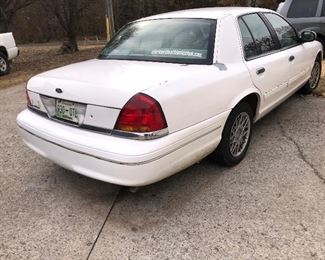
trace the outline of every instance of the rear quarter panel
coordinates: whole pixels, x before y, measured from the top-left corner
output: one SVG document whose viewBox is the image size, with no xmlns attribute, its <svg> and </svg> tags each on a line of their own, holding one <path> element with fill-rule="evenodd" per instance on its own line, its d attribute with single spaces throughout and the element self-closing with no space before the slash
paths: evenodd
<svg viewBox="0 0 325 260">
<path fill-rule="evenodd" d="M 188 78 L 166 83 L 167 84 L 149 89 L 144 92 L 159 101 L 165 114 L 170 132 L 172 133 L 181 130 L 199 123 L 219 115 L 227 111 L 230 112 L 237 100 L 240 101 L 240 98 L 251 84 L 250 78 L 246 68 L 242 63 L 229 65 L 226 70 L 220 70 L 217 66 L 213 65 L 202 68 L 195 66 L 189 66 L 189 74 Z"/>
</svg>

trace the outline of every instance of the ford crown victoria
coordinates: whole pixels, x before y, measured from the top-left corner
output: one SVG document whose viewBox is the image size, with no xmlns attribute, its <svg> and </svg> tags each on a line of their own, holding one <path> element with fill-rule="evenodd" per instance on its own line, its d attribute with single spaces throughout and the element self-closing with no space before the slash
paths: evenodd
<svg viewBox="0 0 325 260">
<path fill-rule="evenodd" d="M 214 160 L 230 167 L 241 162 L 245 156 L 251 139 L 253 124 L 300 89 L 305 93 L 311 93 L 318 85 L 321 73 L 322 47 L 315 39 L 315 32 L 305 31 L 299 36 L 294 28 L 278 14 L 270 10 L 251 8 L 208 8 L 168 13 L 138 20 L 127 25 L 108 43 L 97 59 L 71 65 L 40 74 L 29 80 L 26 88 L 28 108 L 18 115 L 17 121 L 24 141 L 34 151 L 67 169 L 103 181 L 126 186 L 143 186 L 159 181 L 188 167 L 209 155 Z"/>
</svg>

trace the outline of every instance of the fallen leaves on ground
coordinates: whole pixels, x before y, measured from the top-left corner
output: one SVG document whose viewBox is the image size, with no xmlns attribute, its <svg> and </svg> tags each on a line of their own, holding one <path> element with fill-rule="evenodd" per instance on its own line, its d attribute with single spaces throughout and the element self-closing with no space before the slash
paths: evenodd
<svg viewBox="0 0 325 260">
<path fill-rule="evenodd" d="M 103 47 L 102 45 L 93 45 L 89 46 L 84 46 L 80 47 L 80 51 L 72 54 L 66 54 L 64 55 L 58 54 L 59 46 L 36 46 L 20 47 L 20 56 L 15 59 L 11 67 L 11 73 L 8 75 L 0 78 L 0 88 L 3 88 L 17 85 L 26 82 L 30 78 L 35 75 L 51 69 L 78 62 L 90 59 L 96 58 L 100 52 Z"/>
</svg>

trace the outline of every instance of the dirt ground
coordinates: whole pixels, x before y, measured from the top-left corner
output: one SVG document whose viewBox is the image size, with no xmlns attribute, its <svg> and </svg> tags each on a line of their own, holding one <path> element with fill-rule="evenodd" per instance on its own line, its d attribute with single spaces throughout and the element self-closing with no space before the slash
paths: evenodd
<svg viewBox="0 0 325 260">
<path fill-rule="evenodd" d="M 319 87 L 315 90 L 315 95 L 325 97 L 325 62 L 323 62 L 323 66 L 322 79 L 321 79 Z"/>
<path fill-rule="evenodd" d="M 58 54 L 59 45 L 52 46 L 44 45 L 28 45 L 21 47 L 19 47 L 21 52 L 20 56 L 16 59 L 14 61 L 10 75 L 1 77 L 0 82 L 0 88 L 5 88 L 10 86 L 14 86 L 25 82 L 34 75 L 52 69 L 62 66 L 81 61 L 91 59 L 97 57 L 100 51 L 103 47 L 103 45 L 97 45 L 80 46 L 80 51 L 76 53 L 72 54 L 68 54 L 62 55 Z M 325 97 L 325 61 L 323 67 L 323 76 L 319 88 L 315 91 L 315 95 Z"/>
<path fill-rule="evenodd" d="M 62 55 L 58 54 L 59 46 L 55 45 L 55 46 L 38 45 L 40 46 L 27 46 L 19 47 L 21 52 L 19 57 L 15 59 L 12 65 L 10 74 L 0 78 L 0 88 L 5 88 L 10 86 L 14 86 L 25 82 L 34 75 L 38 74 L 45 71 L 66 65 L 77 62 L 90 59 L 97 57 L 104 45 L 98 45 L 80 46 L 80 51 L 76 53 L 72 54 L 68 54 Z"/>
</svg>

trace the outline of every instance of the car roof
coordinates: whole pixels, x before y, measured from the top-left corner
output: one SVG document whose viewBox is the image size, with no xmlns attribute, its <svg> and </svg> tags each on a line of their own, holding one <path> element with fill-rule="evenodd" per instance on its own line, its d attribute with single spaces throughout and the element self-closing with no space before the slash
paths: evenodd
<svg viewBox="0 0 325 260">
<path fill-rule="evenodd" d="M 232 15 L 236 17 L 240 16 L 244 14 L 258 12 L 273 12 L 272 10 L 260 8 L 244 7 L 215 7 L 213 8 L 205 8 L 185 10 L 173 12 L 166 13 L 152 16 L 140 19 L 140 21 L 143 20 L 165 19 L 178 18 L 194 18 L 213 19 L 217 19 L 220 17 L 227 15 Z"/>
</svg>

